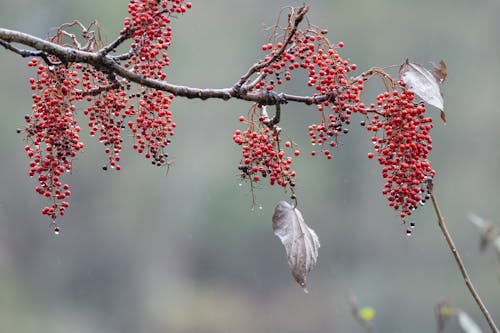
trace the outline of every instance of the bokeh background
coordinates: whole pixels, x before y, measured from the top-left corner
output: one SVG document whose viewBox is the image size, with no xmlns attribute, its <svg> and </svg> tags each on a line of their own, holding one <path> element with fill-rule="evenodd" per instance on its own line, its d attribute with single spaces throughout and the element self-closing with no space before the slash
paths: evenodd
<svg viewBox="0 0 500 333">
<path fill-rule="evenodd" d="M 249 104 L 236 101 L 189 101 L 177 98 L 172 106 L 178 127 L 170 153 L 176 162 L 169 172 L 154 167 L 125 148 L 121 173 L 101 171 L 105 156 L 100 145 L 85 134 L 81 135 L 87 146 L 68 180 L 72 186 L 72 206 L 62 221 L 62 234 L 55 236 L 38 210 L 46 203 L 34 193 L 34 180 L 27 176 L 28 165 L 22 136 L 15 133 L 32 105 L 27 80 L 32 75 L 23 58 L 0 49 L 0 332 L 22 333 L 41 332 L 131 332 L 253 332 L 363 332 L 350 313 L 349 296 L 356 295 L 360 306 L 369 305 L 377 311 L 374 320 L 377 332 L 421 333 L 435 331 L 434 304 L 446 298 L 469 313 L 483 328 L 487 328 L 468 292 L 440 233 L 430 205 L 415 214 L 416 228 L 411 238 L 379 192 L 383 183 L 378 165 L 365 157 L 370 148 L 369 134 L 355 125 L 331 161 L 308 156 L 306 125 L 316 121 L 316 114 L 301 105 L 287 104 L 282 125 L 301 146 L 304 156 L 297 160 L 299 206 L 310 226 L 319 234 L 321 245 L 318 267 L 308 276 L 310 294 L 306 296 L 291 278 L 282 245 L 270 230 L 274 204 L 287 196 L 279 190 L 265 187 L 257 191 L 257 204 L 263 208 L 252 210 L 248 184 L 238 185 L 239 148 L 231 142 L 233 131 L 240 126 L 238 116 L 247 112 Z M 448 224 L 473 278 L 493 316 L 500 322 L 500 287 L 493 249 L 481 255 L 478 248 L 478 232 L 466 217 L 470 211 L 500 224 L 496 210 L 499 206 L 500 134 L 500 108 L 496 100 L 500 92 L 500 2 L 496 0 L 471 1 L 461 0 L 419 1 L 403 0 L 312 0 L 309 20 L 329 30 L 329 39 L 346 43 L 343 54 L 362 69 L 400 64 L 408 57 L 419 64 L 446 59 L 450 74 L 443 89 L 449 124 L 435 123 L 432 161 L 437 173 L 436 190 Z M 172 62 L 169 74 L 170 82 L 201 87 L 228 87 L 261 55 L 260 45 L 267 41 L 266 25 L 273 24 L 280 9 L 287 5 L 302 5 L 302 1 L 193 0 L 193 9 L 174 23 L 175 42 L 170 51 Z M 126 14 L 127 1 L 0 0 L 0 25 L 45 37 L 50 29 L 76 18 L 87 24 L 96 18 L 110 40 L 116 36 Z M 459 331 L 458 323 L 452 322 L 447 332 Z"/>
</svg>

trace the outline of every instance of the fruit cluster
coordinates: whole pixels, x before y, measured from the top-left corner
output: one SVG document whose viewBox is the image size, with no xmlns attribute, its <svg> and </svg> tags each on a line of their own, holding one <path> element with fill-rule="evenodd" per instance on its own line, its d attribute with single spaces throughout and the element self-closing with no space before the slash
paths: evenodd
<svg viewBox="0 0 500 333">
<path fill-rule="evenodd" d="M 63 63 L 52 56 L 41 63 L 36 59 L 31 60 L 28 65 L 37 69 L 37 77 L 29 79 L 33 91 L 33 114 L 25 116 L 27 125 L 18 132 L 25 131 L 27 140 L 26 152 L 31 160 L 29 173 L 31 177 L 38 175 L 39 186 L 35 190 L 40 194 L 51 199 L 51 205 L 43 208 L 42 213 L 55 220 L 64 214 L 69 204 L 66 200 L 70 194 L 69 185 L 62 183 L 61 179 L 63 174 L 71 170 L 73 159 L 84 146 L 79 140 L 80 129 L 75 118 L 76 102 L 83 100 L 89 104 L 82 113 L 87 116 L 90 135 L 95 136 L 104 145 L 108 160 L 103 167 L 104 171 L 110 167 L 118 171 L 122 168 L 119 163 L 123 142 L 123 129 L 129 129 L 132 133 L 133 143 L 132 147 L 139 153 L 152 160 L 152 164 L 160 166 L 168 164 L 166 149 L 176 126 L 169 107 L 174 95 L 147 88 L 134 87 L 130 82 L 111 73 L 105 72 L 86 64 L 70 63 Z M 126 18 L 121 33 L 124 40 L 131 39 L 130 50 L 127 57 L 115 60 L 131 70 L 147 78 L 161 80 L 166 78 L 165 70 L 170 61 L 166 52 L 172 41 L 171 15 L 181 14 L 191 7 L 191 3 L 180 0 L 131 0 L 127 9 L 131 17 Z M 82 43 L 73 38 L 69 44 L 62 39 L 69 34 L 63 30 L 64 25 L 57 31 L 50 41 L 79 49 L 84 45 L 92 48 L 84 51 L 96 51 L 101 42 L 93 38 L 99 34 L 83 33 L 89 39 Z"/>
<path fill-rule="evenodd" d="M 338 145 L 338 136 L 349 133 L 349 127 L 351 114 L 357 112 L 364 112 L 365 106 L 360 101 L 360 96 L 363 89 L 364 78 L 353 80 L 348 77 L 349 73 L 357 69 L 357 64 L 351 64 L 340 56 L 338 49 L 344 47 L 344 42 L 338 42 L 335 46 L 326 37 L 327 31 L 310 27 L 305 31 L 297 30 L 289 45 L 284 46 L 283 42 L 263 44 L 262 51 L 269 51 L 262 61 L 266 62 L 276 59 L 261 70 L 260 79 L 253 89 L 264 89 L 271 91 L 278 85 L 284 84 L 282 78 L 286 81 L 291 80 L 292 73 L 299 69 L 305 70 L 307 74 L 307 80 L 306 85 L 314 89 L 313 96 L 329 96 L 316 106 L 320 114 L 320 123 L 309 125 L 309 133 L 312 144 L 320 146 L 325 157 L 331 160 L 332 156 L 330 149 Z M 312 151 L 311 155 L 316 155 L 316 151 Z"/>
<path fill-rule="evenodd" d="M 124 66 L 148 78 L 160 80 L 165 80 L 167 76 L 164 70 L 171 63 L 166 51 L 172 42 L 171 15 L 184 13 L 192 7 L 191 3 L 180 0 L 131 0 L 128 6 L 128 11 L 131 16 L 124 19 L 124 27 L 121 32 L 122 35 L 130 35 L 132 39 L 131 48 L 134 54 L 125 62 Z M 132 96 L 138 99 L 137 108 L 128 108 L 126 114 L 135 118 L 127 122 L 128 127 L 133 131 L 136 142 L 132 145 L 136 151 L 148 158 L 153 158 L 152 163 L 156 165 L 166 165 L 168 155 L 164 150 L 170 142 L 169 136 L 173 136 L 176 123 L 172 121 L 172 114 L 169 110 L 169 105 L 175 96 L 150 89 L 146 89 L 140 93 Z"/>
<path fill-rule="evenodd" d="M 425 202 L 426 179 L 433 177 L 435 173 L 427 159 L 432 148 L 430 134 L 433 125 L 431 117 L 426 117 L 423 102 L 418 103 L 414 101 L 414 95 L 404 84 L 393 79 L 383 69 L 375 68 L 352 78 L 348 75 L 358 67 L 341 57 L 338 50 L 344 47 L 343 41 L 336 44 L 330 43 L 326 37 L 327 32 L 311 26 L 304 30 L 297 29 L 289 39 L 290 23 L 281 35 L 275 31 L 273 42 L 262 45 L 262 50 L 268 53 L 260 63 L 266 64 L 259 71 L 253 85 L 248 86 L 254 91 L 259 92 L 265 91 L 276 94 L 276 87 L 291 79 L 293 73 L 299 68 L 307 73 L 306 85 L 314 89 L 313 95 L 322 99 L 317 105 L 321 121 L 308 127 L 311 145 L 319 147 L 322 155 L 329 159 L 333 159 L 331 149 L 338 146 L 340 137 L 349 133 L 352 116 L 357 113 L 364 118 L 360 124 L 373 134 L 374 149 L 379 162 L 383 167 L 382 174 L 386 182 L 382 193 L 387 197 L 390 206 L 397 210 L 404 221 L 420 203 Z M 243 145 L 244 163 L 244 171 L 250 170 L 254 173 L 266 169 L 259 166 L 261 160 L 253 158 L 255 146 L 260 154 L 262 150 L 257 144 L 262 140 L 259 133 L 248 131 L 235 134 L 235 142 Z M 376 75 L 381 77 L 388 91 L 377 96 L 377 102 L 367 105 L 362 101 L 364 86 L 367 80 Z M 314 149 L 310 154 L 314 156 L 318 154 Z M 369 152 L 368 157 L 372 158 L 376 155 Z M 245 165 L 256 166 L 249 169 Z"/>
<path fill-rule="evenodd" d="M 417 208 L 419 203 L 425 202 L 427 184 L 426 180 L 433 177 L 435 173 L 427 159 L 432 147 L 432 140 L 429 134 L 433 126 L 431 117 L 426 117 L 423 102 L 414 103 L 414 94 L 409 90 L 400 91 L 395 90 L 391 93 L 387 92 L 378 95 L 377 104 L 381 109 L 380 113 L 383 117 L 376 114 L 365 128 L 374 133 L 372 140 L 379 163 L 383 166 L 382 175 L 386 182 L 382 193 L 387 197 L 390 206 L 399 211 L 402 220 L 411 215 L 413 210 Z M 369 153 L 367 158 L 373 158 L 375 154 Z"/>
<path fill-rule="evenodd" d="M 136 119 L 128 121 L 128 126 L 132 132 L 136 141 L 132 147 L 140 154 L 144 153 L 146 159 L 152 158 L 152 164 L 160 166 L 167 164 L 168 154 L 164 150 L 172 140 L 169 137 L 174 135 L 174 130 L 176 123 L 172 121 L 172 114 L 168 108 L 174 95 L 167 95 L 161 91 L 145 91 L 139 99 L 137 112 L 132 107 L 125 112 L 135 116 Z"/>
<path fill-rule="evenodd" d="M 258 183 L 264 178 L 268 178 L 270 185 L 276 185 L 291 189 L 292 193 L 295 185 L 295 171 L 291 170 L 291 165 L 293 161 L 292 157 L 287 155 L 281 145 L 281 129 L 276 126 L 268 126 L 269 118 L 260 115 L 256 121 L 252 115 L 248 121 L 241 115 L 240 122 L 247 122 L 249 127 L 244 131 L 236 130 L 233 136 L 233 141 L 237 144 L 241 146 L 242 156 L 239 167 L 242 179 L 248 179 L 253 183 Z M 291 143 L 286 141 L 283 148 L 291 148 Z M 299 150 L 293 152 L 294 156 L 299 156 Z"/>
<path fill-rule="evenodd" d="M 131 0 L 128 6 L 128 12 L 131 16 L 124 19 L 124 27 L 121 31 L 121 35 L 131 36 L 133 41 L 131 47 L 133 51 L 133 55 L 123 66 L 130 67 L 133 71 L 143 75 L 148 78 L 163 80 L 166 78 L 166 73 L 162 70 L 171 63 L 166 51 L 171 44 L 172 38 L 171 15 L 175 14 L 184 13 L 187 9 L 191 8 L 191 3 L 186 3 L 182 0 Z"/>
<path fill-rule="evenodd" d="M 29 67 L 37 67 L 37 79 L 30 78 L 31 87 L 34 92 L 32 96 L 33 101 L 32 114 L 25 116 L 26 125 L 24 129 L 27 141 L 25 149 L 30 161 L 29 175 L 33 177 L 37 175 L 39 184 L 35 189 L 37 193 L 50 199 L 51 205 L 44 207 L 41 212 L 54 220 L 59 216 L 63 216 L 69 204 L 66 200 L 70 196 L 69 185 L 62 182 L 61 175 L 72 170 L 72 162 L 84 145 L 79 140 L 80 127 L 74 117 L 75 107 L 72 102 L 80 98 L 75 92 L 75 88 L 80 82 L 77 72 L 69 69 L 62 65 L 50 67 L 34 59 L 29 62 Z"/>
</svg>

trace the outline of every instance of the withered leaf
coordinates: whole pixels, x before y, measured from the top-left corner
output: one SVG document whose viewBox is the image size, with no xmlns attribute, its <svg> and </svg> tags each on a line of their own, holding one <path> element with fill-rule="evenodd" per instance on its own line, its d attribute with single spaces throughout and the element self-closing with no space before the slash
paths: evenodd
<svg viewBox="0 0 500 333">
<path fill-rule="evenodd" d="M 446 124 L 447 120 L 446 121 L 446 116 L 444 112 L 444 111 L 441 110 L 440 117 L 444 124 Z"/>
<path fill-rule="evenodd" d="M 447 74 L 447 67 L 443 59 L 439 62 L 439 66 L 435 66 L 434 64 L 433 73 L 434 76 L 440 84 L 444 82 L 446 80 Z"/>
<path fill-rule="evenodd" d="M 500 231 L 498 227 L 478 216 L 472 213 L 470 213 L 468 217 L 473 224 L 478 227 L 480 234 L 480 250 L 483 251 L 486 249 L 490 242 L 494 241 L 495 248 L 498 254 L 500 252 L 500 248 L 497 248 L 497 239 L 499 239 Z"/>
<path fill-rule="evenodd" d="M 462 311 L 461 310 L 458 314 L 458 320 L 460 325 L 462 329 L 465 333 L 482 333 L 482 331 L 480 328 L 466 312 Z"/>
<path fill-rule="evenodd" d="M 412 63 L 408 59 L 401 65 L 399 74 L 401 79 L 410 89 L 427 103 L 436 107 L 442 111 L 444 110 L 444 103 L 438 82 L 434 75 L 427 69 L 420 65 Z"/>
<path fill-rule="evenodd" d="M 279 237 L 285 248 L 288 260 L 289 267 L 291 267 L 292 275 L 296 281 L 304 290 L 307 294 L 306 283 L 306 274 L 311 271 L 317 262 L 318 252 L 320 245 L 318 237 L 313 229 L 309 228 L 299 210 L 288 203 L 289 202 L 281 201 L 276 205 L 272 220 L 272 227 L 275 235 Z"/>
</svg>

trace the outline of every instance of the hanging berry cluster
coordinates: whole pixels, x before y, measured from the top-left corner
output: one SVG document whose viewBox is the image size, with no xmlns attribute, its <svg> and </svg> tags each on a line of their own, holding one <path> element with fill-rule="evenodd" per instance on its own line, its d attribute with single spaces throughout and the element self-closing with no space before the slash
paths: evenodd
<svg viewBox="0 0 500 333">
<path fill-rule="evenodd" d="M 27 141 L 26 152 L 31 160 L 29 174 L 33 177 L 37 175 L 39 184 L 35 191 L 51 200 L 51 204 L 42 209 L 42 214 L 50 216 L 57 231 L 56 219 L 64 214 L 69 204 L 67 200 L 70 195 L 69 186 L 61 181 L 63 174 L 71 171 L 72 162 L 84 145 L 79 140 L 80 129 L 75 118 L 76 102 L 83 100 L 89 104 L 82 112 L 88 119 L 90 135 L 95 136 L 105 147 L 108 158 L 102 169 L 112 168 L 118 171 L 122 168 L 119 163 L 123 142 L 123 129 L 129 130 L 132 134 L 134 150 L 152 160 L 152 164 L 160 166 L 168 164 L 168 154 L 165 150 L 174 134 L 175 124 L 169 106 L 174 96 L 164 92 L 136 86 L 110 72 L 102 71 L 87 64 L 64 62 L 55 57 L 44 57 L 44 62 L 34 59 L 28 63 L 38 71 L 36 77 L 29 80 L 33 91 L 33 113 L 26 116 L 26 127 L 17 131 L 25 133 Z M 125 18 L 120 38 L 111 51 L 127 40 L 131 40 L 130 49 L 127 53 L 114 57 L 115 61 L 132 71 L 151 79 L 164 80 L 166 76 L 165 70 L 170 61 L 166 52 L 172 41 L 171 16 L 184 13 L 192 4 L 181 0 L 131 0 L 128 9 L 131 17 Z M 61 26 L 50 39 L 54 43 L 90 52 L 98 52 L 101 44 L 98 31 L 90 30 L 99 27 L 95 21 L 87 28 L 76 21 Z M 66 30 L 77 26 L 81 31 L 83 42 Z"/>
<path fill-rule="evenodd" d="M 233 136 L 233 141 L 237 144 L 241 146 L 242 156 L 239 167 L 241 179 L 248 179 L 252 185 L 252 191 L 254 185 L 259 183 L 267 177 L 270 185 L 278 185 L 291 191 L 292 198 L 295 198 L 294 190 L 295 184 L 295 172 L 290 168 L 293 161 L 292 156 L 287 156 L 285 149 L 291 150 L 292 144 L 289 140 L 283 144 L 281 143 L 282 129 L 272 123 L 274 122 L 268 116 L 265 107 L 254 104 L 250 110 L 248 119 L 242 116 L 238 119 L 241 123 L 247 123 L 247 127 L 245 131 L 236 130 Z M 293 154 L 298 157 L 300 152 L 296 149 Z"/>
<path fill-rule="evenodd" d="M 372 139 L 379 163 L 383 166 L 382 175 L 386 182 L 382 192 L 387 198 L 391 207 L 400 211 L 400 217 L 404 219 L 412 214 L 412 211 L 426 200 L 427 185 L 426 180 L 433 177 L 435 173 L 427 159 L 432 147 L 432 140 L 429 134 L 433 126 L 431 118 L 425 116 L 425 108 L 423 102 L 414 103 L 414 94 L 409 90 L 399 91 L 395 89 L 392 93 L 386 92 L 378 95 L 377 104 L 381 109 L 382 118 L 377 115 L 373 116 L 370 124 L 365 127 L 374 133 Z M 368 158 L 374 158 L 373 153 L 369 153 Z"/>
<path fill-rule="evenodd" d="M 42 209 L 42 214 L 49 216 L 53 220 L 65 214 L 65 210 L 69 205 L 67 199 L 70 195 L 69 185 L 62 182 L 62 175 L 72 170 L 72 162 L 84 145 L 79 140 L 80 129 L 74 117 L 75 107 L 73 103 L 80 97 L 75 94 L 75 88 L 80 82 L 77 72 L 68 69 L 64 66 L 54 66 L 50 67 L 45 64 L 40 64 L 37 59 L 32 59 L 28 65 L 37 68 L 37 79 L 30 78 L 31 88 L 35 92 L 32 96 L 33 101 L 32 114 L 25 116 L 26 125 L 24 131 L 28 143 L 25 148 L 30 161 L 29 176 L 34 177 L 38 175 L 38 185 L 35 189 L 37 193 L 51 200 L 51 204 Z"/>
<path fill-rule="evenodd" d="M 30 159 L 30 176 L 38 176 L 37 192 L 52 201 L 41 212 L 54 220 L 65 214 L 70 194 L 69 186 L 60 180 L 64 173 L 71 171 L 73 160 L 84 146 L 79 140 L 80 129 L 75 118 L 77 101 L 87 102 L 82 114 L 88 117 L 89 133 L 103 143 L 107 159 L 102 169 L 120 170 L 120 153 L 123 148 L 125 130 L 131 132 L 132 148 L 156 165 L 169 165 L 167 149 L 176 127 L 170 105 L 176 95 L 192 98 L 238 98 L 254 102 L 247 118 L 239 118 L 247 127 L 234 133 L 233 141 L 241 147 L 242 156 L 239 166 L 242 178 L 250 181 L 252 189 L 266 177 L 271 185 L 277 185 L 290 191 L 291 198 L 295 199 L 295 173 L 291 168 L 293 157 L 301 154 L 289 140 L 282 143 L 283 131 L 279 126 L 281 106 L 291 101 L 315 105 L 320 120 L 308 126 L 309 141 L 316 148 L 310 153 L 330 159 L 342 136 L 349 133 L 354 114 L 362 118 L 361 124 L 373 135 L 374 152 L 368 154 L 369 159 L 376 157 L 383 168 L 382 175 L 386 182 L 383 193 L 404 222 L 426 198 L 427 180 L 435 175 L 427 159 L 432 147 L 430 135 L 433 120 L 426 115 L 424 101 L 443 110 L 443 102 L 438 86 L 447 76 L 444 62 L 433 73 L 407 60 L 400 70 L 398 79 L 394 79 L 381 68 L 373 68 L 356 76 L 350 76 L 358 67 L 341 57 L 339 50 L 345 46 L 343 42 L 331 43 L 326 36 L 328 32 L 311 25 L 306 18 L 307 6 L 291 10 L 283 28 L 278 19 L 270 41 L 262 46 L 265 56 L 248 70 L 232 87 L 224 89 L 199 89 L 172 85 L 165 82 L 170 61 L 167 52 L 172 43 L 171 19 L 191 8 L 191 3 L 180 0 L 130 0 L 128 7 L 129 14 L 117 39 L 103 47 L 96 21 L 87 28 L 77 21 L 61 26 L 50 39 L 52 43 L 86 52 L 69 52 L 73 55 L 81 54 L 82 64 L 75 62 L 75 56 L 57 57 L 42 52 L 34 54 L 45 61 L 31 60 L 28 65 L 37 69 L 37 76 L 30 79 L 34 102 L 32 115 L 26 115 L 26 151 Z M 275 90 L 297 75 L 306 73 L 304 84 L 310 92 L 304 96 L 281 94 Z M 364 85 L 373 77 L 381 78 L 386 88 L 372 104 L 363 103 Z M 276 115 L 271 119 L 266 112 L 266 105 L 276 105 Z M 163 81 L 162 90 L 142 86 L 158 87 L 159 83 L 147 84 L 144 79 Z M 120 47 L 128 44 L 128 51 L 119 55 L 114 54 Z M 67 30 L 76 28 L 82 34 L 78 37 Z M 87 57 L 89 51 L 95 55 L 90 62 Z M 414 94 L 425 100 L 417 101 Z M 115 63 L 123 67 L 115 70 Z"/>
<path fill-rule="evenodd" d="M 124 63 L 124 67 L 131 67 L 133 71 L 141 74 L 148 78 L 164 80 L 167 74 L 162 70 L 169 65 L 170 60 L 166 51 L 171 44 L 172 38 L 171 15 L 179 14 L 183 13 L 192 6 L 189 2 L 186 3 L 182 0 L 131 0 L 128 6 L 128 11 L 131 16 L 124 19 L 124 27 L 120 32 L 122 36 L 131 36 L 133 40 L 131 48 L 134 52 L 133 56 Z"/>
<path fill-rule="evenodd" d="M 305 71 L 307 79 L 306 85 L 313 89 L 312 96 L 318 99 L 316 103 L 319 114 L 319 122 L 308 126 L 308 132 L 311 144 L 319 148 L 322 156 L 332 160 L 332 148 L 337 147 L 341 136 L 349 133 L 353 114 L 358 114 L 364 119 L 359 123 L 372 133 L 375 153 L 369 153 L 367 157 L 372 158 L 376 155 L 383 168 L 382 175 L 386 182 L 382 193 L 388 198 L 389 206 L 397 210 L 403 222 L 421 204 L 426 200 L 427 179 L 432 178 L 435 173 L 427 159 L 432 148 L 430 134 L 432 127 L 432 119 L 426 116 L 424 102 L 417 102 L 412 91 L 403 82 L 394 79 L 382 69 L 374 68 L 354 77 L 349 76 L 358 67 L 341 57 L 338 50 L 344 47 L 343 41 L 333 44 L 326 38 L 327 32 L 310 25 L 303 29 L 293 22 L 294 18 L 293 12 L 288 17 L 288 21 L 285 28 L 280 28 L 279 20 L 276 25 L 270 42 L 262 45 L 262 50 L 268 54 L 261 60 L 254 79 L 243 86 L 254 93 L 263 93 L 276 94 L 276 88 L 292 78 L 293 74 L 299 70 Z M 386 87 L 386 91 L 378 96 L 376 103 L 367 105 L 362 101 L 365 82 L 374 77 L 381 78 Z M 243 173 L 254 170 L 246 168 L 246 164 L 254 165 L 248 142 L 252 142 L 252 131 L 243 132 L 237 131 L 233 138 L 235 142 L 243 146 L 243 169 Z M 317 150 L 312 150 L 311 155 L 318 155 Z M 254 140 L 259 142 L 257 133 Z M 256 166 L 255 171 L 261 170 Z"/>
<path fill-rule="evenodd" d="M 133 54 L 124 64 L 125 68 L 130 68 L 135 72 L 152 79 L 165 80 L 167 76 L 165 69 L 171 63 L 166 51 L 172 42 L 171 16 L 184 13 L 192 7 L 191 3 L 180 0 L 134 0 L 129 2 L 128 11 L 131 16 L 124 19 L 124 27 L 121 32 L 122 36 L 131 36 L 132 40 L 131 49 Z M 132 147 L 140 154 L 152 159 L 152 164 L 161 166 L 167 164 L 168 153 L 164 151 L 171 141 L 169 137 L 174 135 L 176 124 L 172 119 L 172 114 L 169 110 L 169 105 L 175 96 L 151 89 L 146 89 L 142 92 L 129 97 L 137 99 L 137 109 L 130 108 L 125 112 L 129 116 L 134 116 L 134 120 L 127 121 L 127 125 L 134 134 L 135 142 Z"/>
<path fill-rule="evenodd" d="M 348 78 L 348 74 L 357 68 L 357 64 L 351 64 L 340 56 L 337 50 L 345 46 L 342 41 L 334 45 L 326 38 L 328 31 L 309 26 L 304 30 L 297 29 L 290 39 L 289 35 L 292 25 L 288 25 L 281 36 L 284 40 L 276 43 L 276 39 L 280 37 L 279 31 L 275 31 L 274 39 L 275 43 L 267 43 L 262 46 L 262 51 L 268 51 L 268 54 L 264 57 L 263 62 L 270 62 L 268 66 L 263 67 L 251 88 L 257 91 L 262 90 L 272 91 L 279 85 L 291 80 L 293 74 L 299 70 L 305 71 L 307 75 L 306 86 L 313 88 L 313 96 L 327 96 L 322 102 L 317 104 L 317 108 L 320 113 L 320 123 L 309 126 L 309 133 L 312 144 L 320 146 L 325 157 L 331 159 L 330 149 L 337 146 L 339 136 L 349 132 L 350 117 L 353 112 L 364 112 L 364 104 L 360 102 L 360 95 L 364 87 L 362 78 L 355 80 Z M 316 151 L 311 152 L 314 156 Z"/>
</svg>

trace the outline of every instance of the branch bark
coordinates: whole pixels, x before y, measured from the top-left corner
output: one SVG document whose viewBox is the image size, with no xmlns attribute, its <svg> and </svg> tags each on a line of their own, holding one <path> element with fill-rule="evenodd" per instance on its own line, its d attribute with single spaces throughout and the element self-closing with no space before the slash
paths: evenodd
<svg viewBox="0 0 500 333">
<path fill-rule="evenodd" d="M 263 105 L 272 105 L 290 102 L 295 102 L 309 105 L 320 103 L 329 99 L 329 95 L 313 96 L 303 96 L 281 93 L 279 100 L 272 95 L 265 92 L 249 92 L 245 89 L 241 89 L 240 81 L 227 88 L 200 88 L 171 84 L 165 81 L 156 80 L 147 78 L 120 65 L 113 56 L 108 55 L 108 48 L 106 47 L 97 52 L 89 52 L 59 45 L 19 31 L 0 28 L 0 43 L 3 47 L 24 57 L 31 56 L 38 56 L 45 58 L 49 55 L 57 57 L 60 61 L 68 63 L 72 62 L 89 64 L 102 71 L 115 74 L 130 81 L 143 86 L 167 92 L 179 97 L 183 97 L 193 99 L 221 99 L 225 100 L 234 99 L 244 100 L 259 103 Z M 14 43 L 33 48 L 35 50 L 23 50 L 11 44 Z M 121 43 L 120 38 L 111 44 Z"/>
<path fill-rule="evenodd" d="M 481 299 L 473 284 L 467 271 L 460 255 L 455 245 L 452 237 L 449 232 L 443 216 L 440 209 L 434 192 L 432 180 L 429 180 L 428 186 L 428 190 L 434 207 L 438 222 L 438 224 L 446 240 L 450 250 L 455 260 L 464 279 L 464 281 L 472 296 L 474 300 L 479 307 L 493 333 L 498 333 L 500 332 L 497 327 L 487 308 Z"/>
</svg>

